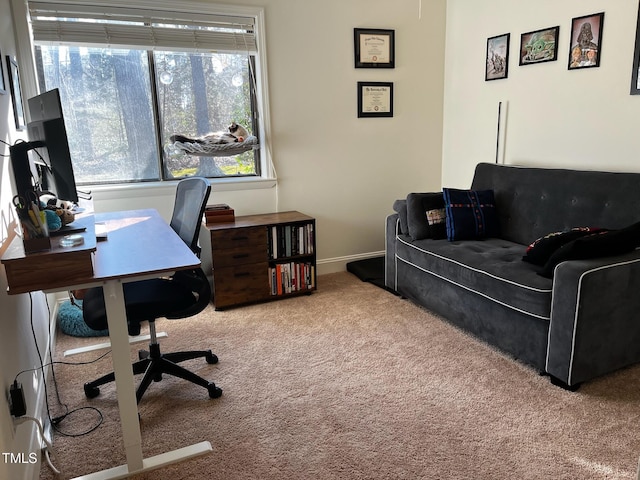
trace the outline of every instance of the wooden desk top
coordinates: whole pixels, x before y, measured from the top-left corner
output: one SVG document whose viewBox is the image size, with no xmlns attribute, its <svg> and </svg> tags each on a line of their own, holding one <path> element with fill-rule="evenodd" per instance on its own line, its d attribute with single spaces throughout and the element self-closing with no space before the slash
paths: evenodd
<svg viewBox="0 0 640 480">
<path fill-rule="evenodd" d="M 6 269 L 10 295 L 41 290 L 65 290 L 70 287 L 94 285 L 113 279 L 124 279 L 145 276 L 158 276 L 178 270 L 197 267 L 201 262 L 196 256 L 154 209 L 101 213 L 81 219 L 88 224 L 85 234 L 85 245 L 66 249 L 56 244 L 50 251 L 24 255 L 20 237 L 15 238 L 1 260 Z M 96 244 L 94 223 L 103 223 L 107 234 L 107 240 Z"/>
</svg>

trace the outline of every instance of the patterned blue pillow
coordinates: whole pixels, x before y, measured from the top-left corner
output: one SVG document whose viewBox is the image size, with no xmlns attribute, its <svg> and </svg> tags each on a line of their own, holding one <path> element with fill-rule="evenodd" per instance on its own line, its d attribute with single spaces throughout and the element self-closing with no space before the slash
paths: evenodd
<svg viewBox="0 0 640 480">
<path fill-rule="evenodd" d="M 444 188 L 443 192 L 445 204 L 447 237 L 449 241 L 487 238 L 497 236 L 499 232 L 499 222 L 492 189 L 479 191 Z"/>
</svg>

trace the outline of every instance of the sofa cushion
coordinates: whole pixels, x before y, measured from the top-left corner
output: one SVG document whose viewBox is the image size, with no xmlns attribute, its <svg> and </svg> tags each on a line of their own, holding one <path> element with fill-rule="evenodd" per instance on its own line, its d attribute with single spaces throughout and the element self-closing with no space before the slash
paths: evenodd
<svg viewBox="0 0 640 480">
<path fill-rule="evenodd" d="M 413 240 L 417 240 L 427 238 L 442 239 L 446 238 L 446 223 L 444 199 L 442 191 L 433 193 L 411 193 L 406 197 L 408 231 Z"/>
<path fill-rule="evenodd" d="M 463 190 L 448 188 L 444 188 L 443 192 L 446 212 L 446 221 L 447 239 L 450 241 L 472 239 L 478 239 L 494 237 L 499 234 L 498 219 L 493 190 Z"/>
<path fill-rule="evenodd" d="M 548 278 L 552 278 L 556 266 L 563 261 L 594 258 L 619 255 L 630 252 L 639 247 L 640 247 L 640 222 L 639 222 L 622 229 L 616 230 L 603 231 L 578 238 L 568 243 L 561 247 L 553 253 L 540 272 L 540 275 Z"/>
<path fill-rule="evenodd" d="M 413 242 L 409 236 L 397 236 L 396 255 L 398 261 L 484 297 L 525 314 L 545 320 L 550 319 L 552 281 L 537 274 L 537 267 L 521 260 L 525 246 L 502 239 L 496 238 L 481 240 L 453 241 L 425 239 Z M 437 290 L 430 294 L 438 295 Z"/>
<path fill-rule="evenodd" d="M 559 248 L 573 240 L 603 230 L 598 228 L 586 227 L 576 227 L 566 231 L 550 233 L 537 239 L 529 245 L 522 260 L 537 265 L 544 266 L 554 252 Z"/>
</svg>

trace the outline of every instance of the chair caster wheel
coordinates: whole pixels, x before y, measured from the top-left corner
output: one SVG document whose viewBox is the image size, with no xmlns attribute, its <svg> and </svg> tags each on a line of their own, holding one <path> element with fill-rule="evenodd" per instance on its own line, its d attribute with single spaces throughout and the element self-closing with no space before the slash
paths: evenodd
<svg viewBox="0 0 640 480">
<path fill-rule="evenodd" d="M 100 389 L 88 383 L 87 382 L 84 386 L 84 388 L 85 396 L 90 399 L 97 397 L 100 393 Z"/>
<path fill-rule="evenodd" d="M 218 363 L 218 357 L 210 351 L 209 351 L 206 356 L 205 358 L 208 364 L 214 364 Z"/>
<path fill-rule="evenodd" d="M 207 387 L 209 393 L 209 397 L 213 399 L 218 398 L 222 395 L 222 389 L 218 387 L 213 383 L 209 383 Z"/>
</svg>

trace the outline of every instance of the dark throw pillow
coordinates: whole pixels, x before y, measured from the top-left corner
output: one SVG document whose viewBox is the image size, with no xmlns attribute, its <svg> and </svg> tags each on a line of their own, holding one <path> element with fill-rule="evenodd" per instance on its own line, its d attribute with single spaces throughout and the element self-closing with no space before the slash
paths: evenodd
<svg viewBox="0 0 640 480">
<path fill-rule="evenodd" d="M 554 252 L 544 266 L 542 270 L 539 274 L 548 278 L 552 278 L 556 266 L 563 261 L 570 260 L 588 259 L 602 257 L 619 255 L 630 252 L 640 246 L 640 221 L 623 229 L 617 230 L 606 230 L 578 238 L 564 245 Z"/>
<path fill-rule="evenodd" d="M 566 231 L 549 233 L 543 237 L 537 239 L 528 246 L 522 260 L 540 266 L 544 266 L 554 252 L 559 248 L 575 239 L 594 233 L 603 231 L 603 229 L 588 227 L 576 227 Z"/>
<path fill-rule="evenodd" d="M 442 192 L 434 193 L 410 193 L 407 197 L 407 219 L 409 234 L 413 240 L 418 240 L 426 238 L 438 239 L 442 239 L 446 238 L 446 221 L 444 200 Z"/>
<path fill-rule="evenodd" d="M 472 239 L 480 239 L 494 237 L 499 234 L 499 225 L 493 190 L 461 190 L 444 187 L 443 192 L 445 202 L 447 239 L 450 241 Z"/>
</svg>

